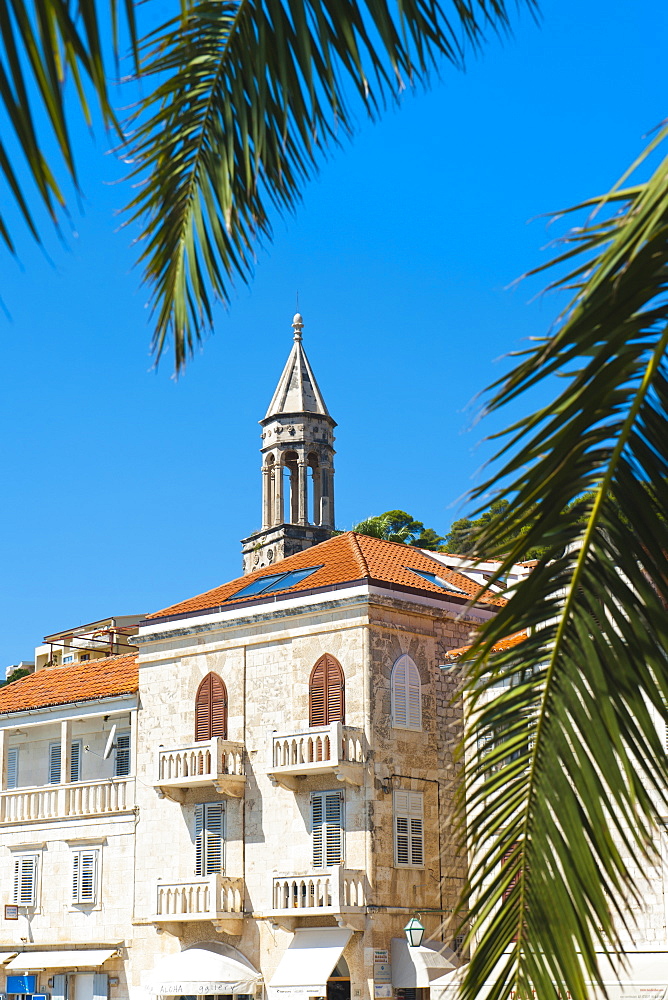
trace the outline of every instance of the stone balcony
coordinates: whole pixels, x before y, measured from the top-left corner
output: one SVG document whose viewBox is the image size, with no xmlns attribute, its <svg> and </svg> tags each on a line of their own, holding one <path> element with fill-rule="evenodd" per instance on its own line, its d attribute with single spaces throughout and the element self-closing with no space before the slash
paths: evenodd
<svg viewBox="0 0 668 1000">
<path fill-rule="evenodd" d="M 221 795 L 238 798 L 243 796 L 245 784 L 244 749 L 243 743 L 228 741 L 219 737 L 173 748 L 159 748 L 155 786 L 166 796 L 182 802 L 188 790 L 212 785 Z"/>
<path fill-rule="evenodd" d="M 363 930 L 365 925 L 368 890 L 366 874 L 360 870 L 351 870 L 340 867 L 328 869 L 301 875 L 274 876 L 272 883 L 272 909 L 266 914 L 271 920 L 288 928 L 294 928 L 297 918 L 333 916 L 341 926 L 350 927 L 355 930 Z"/>
<path fill-rule="evenodd" d="M 202 921 L 212 921 L 216 930 L 235 935 L 241 934 L 242 930 L 244 907 L 244 879 L 239 877 L 229 877 L 219 873 L 205 878 L 197 878 L 181 882 L 159 882 L 157 886 L 156 913 L 151 919 L 152 923 L 160 926 L 183 922 Z"/>
<path fill-rule="evenodd" d="M 84 781 L 20 788 L 0 793 L 0 824 L 6 825 L 49 820 L 83 818 L 132 812 L 135 806 L 135 777 L 117 777 L 92 781 Z"/>
<path fill-rule="evenodd" d="M 270 752 L 271 764 L 268 772 L 274 783 L 295 790 L 299 787 L 300 780 L 315 775 L 330 775 L 343 782 L 356 786 L 363 784 L 363 774 L 366 757 L 366 743 L 363 730 L 347 726 L 339 722 L 326 727 L 314 727 L 284 734 L 272 733 Z"/>
</svg>

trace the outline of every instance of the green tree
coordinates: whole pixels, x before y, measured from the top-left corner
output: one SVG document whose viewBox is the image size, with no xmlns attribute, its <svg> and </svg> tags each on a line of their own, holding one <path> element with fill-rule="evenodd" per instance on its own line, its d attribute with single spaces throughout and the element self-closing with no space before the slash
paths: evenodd
<svg viewBox="0 0 668 1000">
<path fill-rule="evenodd" d="M 463 68 L 465 55 L 483 45 L 484 34 L 508 28 L 508 0 L 195 0 L 173 3 L 173 13 L 141 39 L 136 39 L 135 0 L 105 4 L 91 0 L 1 0 L 0 63 L 3 67 L 0 97 L 21 155 L 12 158 L 7 143 L 0 144 L 0 168 L 33 236 L 40 237 L 22 178 L 29 173 L 51 218 L 57 222 L 66 201 L 57 177 L 63 165 L 78 187 L 75 155 L 68 128 L 77 99 L 88 120 L 91 94 L 119 140 L 121 153 L 133 163 L 131 178 L 136 194 L 128 207 L 128 219 L 139 228 L 138 253 L 155 314 L 154 347 L 158 357 L 171 339 L 178 371 L 194 347 L 211 329 L 214 301 L 228 301 L 232 279 L 249 280 L 258 246 L 271 238 L 273 220 L 294 209 L 327 149 L 352 135 L 359 107 L 374 119 L 408 87 L 425 83 L 441 59 Z M 141 79 L 137 107 L 123 137 L 109 102 L 108 81 L 117 77 L 117 57 L 126 31 L 130 37 L 135 75 Z M 42 152 L 44 134 L 49 131 L 60 151 L 60 163 L 47 163 Z M 0 216 L 0 234 L 11 251 L 15 247 L 4 216 Z M 107 51 L 108 19 L 112 24 L 112 52 Z M 537 0 L 515 0 L 531 10 Z"/>
<path fill-rule="evenodd" d="M 353 526 L 352 530 L 358 533 L 386 540 L 434 550 L 438 550 L 443 540 L 432 528 L 425 529 L 423 523 L 414 519 L 406 511 L 392 510 L 376 516 L 371 517 Z"/>
<path fill-rule="evenodd" d="M 5 681 L 0 682 L 0 686 L 4 686 L 31 674 L 33 672 L 25 668 L 18 667 L 9 674 Z"/>
</svg>

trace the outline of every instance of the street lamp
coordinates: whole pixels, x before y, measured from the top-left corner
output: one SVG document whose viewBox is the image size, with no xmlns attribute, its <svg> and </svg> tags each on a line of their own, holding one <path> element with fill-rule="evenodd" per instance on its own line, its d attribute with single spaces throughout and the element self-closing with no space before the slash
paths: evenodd
<svg viewBox="0 0 668 1000">
<path fill-rule="evenodd" d="M 404 928 L 404 930 L 408 943 L 410 947 L 418 947 L 421 945 L 425 931 L 425 929 L 416 915 L 411 918 Z"/>
</svg>

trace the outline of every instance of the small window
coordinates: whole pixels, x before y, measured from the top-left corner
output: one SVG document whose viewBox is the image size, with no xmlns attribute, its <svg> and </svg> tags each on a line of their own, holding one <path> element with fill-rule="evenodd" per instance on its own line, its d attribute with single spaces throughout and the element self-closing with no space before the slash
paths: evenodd
<svg viewBox="0 0 668 1000">
<path fill-rule="evenodd" d="M 301 582 L 323 566 L 319 566 L 264 576 L 252 582 L 226 599 L 230 600 L 289 589 Z"/>
<path fill-rule="evenodd" d="M 209 673 L 204 678 L 198 688 L 195 701 L 195 741 L 209 740 L 218 737 L 227 739 L 227 689 L 222 679 L 216 673 Z"/>
<path fill-rule="evenodd" d="M 423 793 L 395 790 L 394 797 L 395 867 L 424 867 L 423 809 Z"/>
<path fill-rule="evenodd" d="M 97 899 L 98 850 L 84 850 L 74 851 L 72 855 L 72 901 L 79 904 L 86 903 L 95 903 Z"/>
<path fill-rule="evenodd" d="M 85 653 L 80 656 L 80 660 L 82 661 L 86 661 L 90 660 L 90 655 L 89 653 Z"/>
<path fill-rule="evenodd" d="M 7 752 L 7 767 L 6 786 L 8 790 L 15 789 L 18 787 L 19 749 L 19 748 L 9 748 Z"/>
<path fill-rule="evenodd" d="M 224 827 L 225 817 L 224 802 L 199 804 L 195 808 L 195 839 L 196 853 L 195 872 L 197 876 L 204 877 L 217 873 L 224 873 Z"/>
<path fill-rule="evenodd" d="M 311 803 L 313 862 L 313 868 L 320 868 L 343 864 L 343 802 L 342 793 L 338 791 L 325 791 L 311 794 Z"/>
<path fill-rule="evenodd" d="M 426 580 L 434 585 L 447 591 L 455 592 L 467 596 L 471 596 L 468 592 L 457 586 L 445 579 L 433 573 L 416 569 L 413 567 L 403 567 L 416 575 Z"/>
<path fill-rule="evenodd" d="M 311 727 L 329 725 L 335 722 L 345 722 L 345 683 L 344 674 L 340 664 L 332 655 L 325 654 L 317 662 L 312 670 L 309 685 L 309 723 Z"/>
<path fill-rule="evenodd" d="M 63 656 L 63 662 L 64 664 L 73 662 L 74 660 L 74 656 L 72 655 L 65 655 L 67 656 Z"/>
<path fill-rule="evenodd" d="M 48 776 L 48 784 L 58 784 L 61 780 L 61 743 L 51 743 L 49 747 Z M 82 748 L 81 741 L 72 741 L 70 751 L 70 781 L 77 781 L 81 780 L 81 752 Z"/>
<path fill-rule="evenodd" d="M 12 901 L 15 905 L 31 907 L 36 906 L 37 886 L 37 872 L 38 858 L 36 854 L 26 855 L 15 856 L 14 861 L 14 873 Z"/>
<path fill-rule="evenodd" d="M 416 730 L 422 730 L 421 705 L 421 683 L 419 673 L 413 660 L 405 653 L 397 659 L 393 668 L 391 677 L 392 727 Z"/>
<path fill-rule="evenodd" d="M 116 745 L 114 767 L 114 775 L 119 777 L 131 775 L 131 732 L 124 732 L 118 733 L 116 737 Z"/>
</svg>

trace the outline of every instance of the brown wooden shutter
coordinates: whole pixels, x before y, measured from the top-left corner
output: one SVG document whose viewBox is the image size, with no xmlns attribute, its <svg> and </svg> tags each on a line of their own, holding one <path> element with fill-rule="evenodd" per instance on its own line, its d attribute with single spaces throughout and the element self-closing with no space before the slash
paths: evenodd
<svg viewBox="0 0 668 1000">
<path fill-rule="evenodd" d="M 209 673 L 201 682 L 197 692 L 195 706 L 195 741 L 208 740 L 215 737 L 227 738 L 227 692 L 224 682 L 217 674 Z"/>
<path fill-rule="evenodd" d="M 309 695 L 309 708 L 310 726 L 328 725 L 336 721 L 345 722 L 344 676 L 343 671 L 337 660 L 328 654 L 324 654 L 317 662 L 313 669 L 310 680 Z"/>
</svg>

